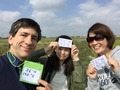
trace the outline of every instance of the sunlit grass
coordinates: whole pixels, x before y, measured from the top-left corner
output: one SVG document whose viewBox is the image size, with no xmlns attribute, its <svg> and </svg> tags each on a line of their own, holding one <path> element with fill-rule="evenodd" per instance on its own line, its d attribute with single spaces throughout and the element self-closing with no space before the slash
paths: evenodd
<svg viewBox="0 0 120 90">
<path fill-rule="evenodd" d="M 78 48 L 80 53 L 79 56 L 81 60 L 85 66 L 86 67 L 91 59 L 90 57 L 95 57 L 96 55 L 96 54 L 92 52 L 90 48 L 89 48 L 87 44 L 86 39 L 85 37 L 72 37 L 74 43 Z M 55 41 L 56 38 L 42 38 L 38 43 L 36 50 L 37 49 L 44 48 L 48 46 L 49 45 L 51 41 Z M 9 48 L 9 46 L 7 40 L 8 39 L 0 39 L 0 54 L 3 54 L 7 52 Z M 120 45 L 120 38 L 116 38 L 116 40 L 114 46 L 114 47 L 118 45 Z"/>
</svg>

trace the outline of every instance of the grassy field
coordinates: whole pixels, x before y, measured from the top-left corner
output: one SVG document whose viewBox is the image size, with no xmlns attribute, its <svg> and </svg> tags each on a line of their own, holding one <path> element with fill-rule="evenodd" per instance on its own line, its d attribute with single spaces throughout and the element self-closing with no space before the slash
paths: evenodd
<svg viewBox="0 0 120 90">
<path fill-rule="evenodd" d="M 80 52 L 79 56 L 81 60 L 85 67 L 86 67 L 91 59 L 90 57 L 95 57 L 96 55 L 92 52 L 88 46 L 85 38 L 83 37 L 72 37 L 73 40 L 75 45 L 77 46 Z M 38 49 L 42 48 L 47 47 L 50 42 L 55 40 L 55 38 L 42 38 L 41 41 L 38 42 L 37 49 Z M 3 54 L 7 52 L 9 48 L 9 46 L 7 40 L 8 39 L 0 39 L 0 54 Z M 118 45 L 120 45 L 120 37 L 118 38 L 116 38 L 116 43 L 115 41 L 114 47 Z"/>
</svg>

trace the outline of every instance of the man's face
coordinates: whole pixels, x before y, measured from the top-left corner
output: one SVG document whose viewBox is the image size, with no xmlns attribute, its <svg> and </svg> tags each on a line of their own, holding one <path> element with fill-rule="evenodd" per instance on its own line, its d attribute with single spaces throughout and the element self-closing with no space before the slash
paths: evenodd
<svg viewBox="0 0 120 90">
<path fill-rule="evenodd" d="M 23 60 L 27 58 L 35 49 L 37 45 L 38 33 L 32 28 L 20 28 L 14 37 L 11 35 L 9 36 L 8 41 L 10 45 L 10 50 L 12 53 L 13 54 L 21 60 Z"/>
</svg>

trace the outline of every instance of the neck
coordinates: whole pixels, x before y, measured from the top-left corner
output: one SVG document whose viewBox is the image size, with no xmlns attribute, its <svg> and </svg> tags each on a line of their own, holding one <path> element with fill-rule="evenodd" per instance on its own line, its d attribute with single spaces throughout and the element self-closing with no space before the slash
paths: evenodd
<svg viewBox="0 0 120 90">
<path fill-rule="evenodd" d="M 24 62 L 20 61 L 20 59 L 16 57 L 9 51 L 6 53 L 6 55 L 8 58 L 8 59 L 13 66 L 16 67 L 20 67 L 23 63 Z"/>
<path fill-rule="evenodd" d="M 15 57 L 19 59 L 19 60 L 23 62 L 24 60 L 24 59 L 17 56 L 13 50 L 8 51 Z"/>
<path fill-rule="evenodd" d="M 105 55 L 108 59 L 109 58 L 112 50 L 109 49 L 106 53 Z"/>
<path fill-rule="evenodd" d="M 60 65 L 63 65 L 64 61 L 62 60 L 60 60 Z"/>
<path fill-rule="evenodd" d="M 101 54 L 99 55 L 106 55 L 104 56 L 109 57 L 112 50 L 108 49 L 107 49 Z"/>
</svg>

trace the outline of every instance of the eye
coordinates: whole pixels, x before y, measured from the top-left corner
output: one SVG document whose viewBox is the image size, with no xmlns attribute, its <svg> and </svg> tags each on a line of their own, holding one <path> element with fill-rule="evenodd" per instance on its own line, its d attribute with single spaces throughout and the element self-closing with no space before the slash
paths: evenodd
<svg viewBox="0 0 120 90">
<path fill-rule="evenodd" d="M 62 50 L 62 47 L 58 47 L 59 50 Z"/>
<path fill-rule="evenodd" d="M 22 35 L 20 36 L 27 37 L 27 34 L 20 34 Z"/>
<path fill-rule="evenodd" d="M 64 48 L 65 51 L 69 51 L 71 49 L 69 48 Z"/>
<path fill-rule="evenodd" d="M 37 37 L 35 36 L 33 37 L 32 38 L 32 39 L 37 41 Z"/>
</svg>

